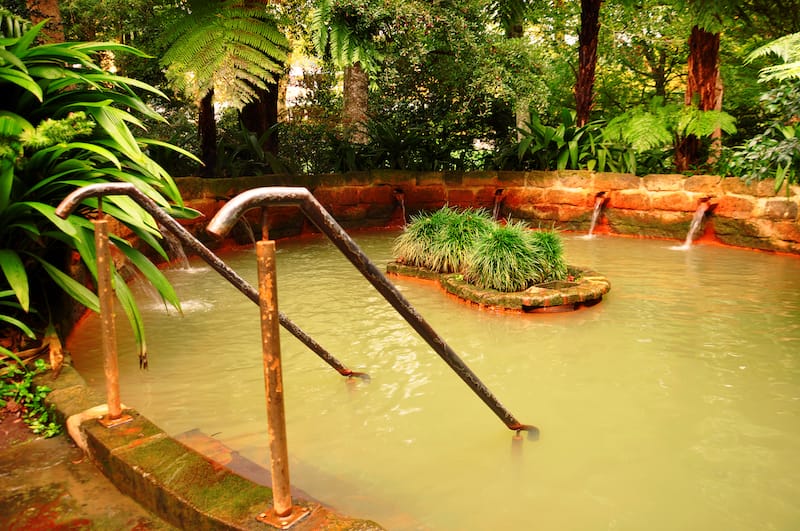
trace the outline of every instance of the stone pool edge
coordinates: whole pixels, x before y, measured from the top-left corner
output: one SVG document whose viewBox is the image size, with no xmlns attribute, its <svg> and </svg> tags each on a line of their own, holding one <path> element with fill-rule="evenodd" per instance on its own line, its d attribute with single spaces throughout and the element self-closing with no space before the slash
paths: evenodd
<svg viewBox="0 0 800 531">
<path fill-rule="evenodd" d="M 253 530 L 276 529 L 255 519 L 272 504 L 272 489 L 248 480 L 172 438 L 134 409 L 126 408 L 124 412 L 133 418 L 129 423 L 107 429 L 95 421 L 101 415 L 105 400 L 86 385 L 84 380 L 70 364 L 66 362 L 56 379 L 51 372 L 37 377 L 37 383 L 51 388 L 46 400 L 53 408 L 57 420 L 89 458 L 120 491 L 165 521 L 181 529 L 230 529 Z M 312 513 L 291 527 L 298 530 L 380 530 L 384 528 L 371 521 L 342 516 L 316 502 L 299 499 L 293 495 L 293 504 L 309 509 Z"/>
<path fill-rule="evenodd" d="M 574 284 L 568 287 L 550 288 L 533 286 L 524 291 L 508 293 L 490 289 L 483 289 L 464 281 L 460 274 L 440 274 L 424 268 L 406 265 L 395 262 L 389 262 L 386 267 L 387 273 L 391 275 L 411 277 L 435 282 L 446 292 L 466 302 L 493 309 L 525 313 L 571 311 L 598 303 L 611 288 L 610 281 L 604 276 L 586 267 L 569 266 L 569 273 L 577 278 Z"/>
</svg>

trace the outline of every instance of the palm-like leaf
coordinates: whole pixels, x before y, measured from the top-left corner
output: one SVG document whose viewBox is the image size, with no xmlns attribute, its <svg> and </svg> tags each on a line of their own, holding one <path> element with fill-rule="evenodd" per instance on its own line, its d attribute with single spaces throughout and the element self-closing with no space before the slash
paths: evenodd
<svg viewBox="0 0 800 531">
<path fill-rule="evenodd" d="M 167 33 L 172 43 L 161 59 L 161 64 L 166 67 L 169 78 L 176 87 L 198 100 L 214 88 L 216 93 L 224 93 L 226 99 L 238 106 L 249 102 L 257 97 L 257 90 L 266 88 L 266 83 L 274 81 L 276 75 L 281 74 L 287 55 L 288 41 L 278 28 L 276 20 L 260 5 L 249 6 L 239 0 L 231 0 L 224 2 L 195 2 L 190 13 L 179 19 Z"/>
<path fill-rule="evenodd" d="M 35 313 L 46 319 L 50 311 L 35 311 L 41 303 L 51 308 L 47 279 L 86 307 L 98 310 L 97 296 L 66 274 L 60 265 L 62 252 L 70 247 L 77 250 L 92 276 L 97 277 L 92 223 L 76 214 L 65 220 L 55 215 L 55 206 L 75 188 L 99 182 L 118 181 L 131 182 L 160 205 L 188 215 L 173 179 L 147 155 L 146 146 L 130 129 L 142 129 L 141 117 L 158 118 L 157 114 L 143 103 L 135 89 L 161 94 L 158 90 L 141 82 L 102 71 L 95 61 L 96 52 L 111 49 L 118 52 L 142 53 L 126 46 L 96 43 L 64 43 L 36 45 L 35 39 L 43 23 L 20 35 L 0 40 L 0 57 L 14 56 L 17 60 L 0 62 L 0 90 L 5 96 L 0 102 L 0 269 L 2 273 L 0 302 L 7 313 L 0 317 L 6 323 L 15 324 L 27 334 L 31 329 L 26 322 Z M 125 196 L 104 199 L 103 210 L 126 226 L 161 255 L 166 256 L 159 242 L 160 234 L 151 216 Z M 177 296 L 161 273 L 139 252 L 116 236 L 113 241 L 125 257 L 151 281 L 165 300 L 178 307 Z M 116 289 L 125 313 L 129 316 L 142 351 L 144 347 L 144 331 L 135 301 L 117 274 Z M 97 206 L 97 199 L 90 199 L 80 209 L 90 214 Z"/>
<path fill-rule="evenodd" d="M 800 78 L 800 32 L 781 37 L 753 51 L 747 58 L 747 62 L 750 62 L 757 58 L 769 55 L 774 54 L 784 61 L 782 64 L 775 65 L 763 68 L 760 72 L 760 78 L 762 81 L 775 80 L 780 80 L 792 78 Z"/>
</svg>

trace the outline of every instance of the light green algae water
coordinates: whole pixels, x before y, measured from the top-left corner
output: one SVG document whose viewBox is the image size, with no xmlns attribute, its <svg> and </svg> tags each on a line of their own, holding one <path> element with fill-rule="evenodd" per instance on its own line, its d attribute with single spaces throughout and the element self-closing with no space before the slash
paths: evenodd
<svg viewBox="0 0 800 531">
<path fill-rule="evenodd" d="M 512 446 L 512 434 L 333 247 L 321 238 L 278 242 L 278 289 L 281 310 L 350 368 L 370 373 L 372 382 L 346 381 L 286 332 L 281 335 L 292 485 L 346 514 L 375 520 L 390 529 L 473 530 L 507 529 L 564 530 L 784 530 L 800 528 L 800 259 L 703 245 L 682 252 L 670 249 L 672 242 L 601 237 L 588 240 L 566 235 L 567 262 L 593 268 L 610 278 L 612 290 L 599 305 L 574 313 L 519 315 L 480 310 L 452 299 L 431 284 L 394 278 L 393 282 L 516 417 L 541 429 L 541 440 Z M 182 318 L 142 294 L 151 369 L 140 372 L 128 327 L 118 324 L 122 399 L 173 435 L 197 428 L 268 468 L 266 420 L 257 307 L 197 261 L 189 271 L 168 271 L 185 306 Z M 77 368 L 91 384 L 103 388 L 98 319 L 91 317 L 75 332 L 69 343 Z M 390 258 L 393 232 L 355 235 L 362 248 L 382 268 Z M 255 252 L 243 251 L 222 256 L 255 285 Z"/>
</svg>

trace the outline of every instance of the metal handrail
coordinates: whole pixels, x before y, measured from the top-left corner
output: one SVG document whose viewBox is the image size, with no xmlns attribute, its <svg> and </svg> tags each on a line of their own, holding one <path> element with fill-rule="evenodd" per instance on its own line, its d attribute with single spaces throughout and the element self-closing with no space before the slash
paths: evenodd
<svg viewBox="0 0 800 531">
<path fill-rule="evenodd" d="M 200 257 L 241 292 L 257 305 L 259 304 L 259 292 L 174 219 L 154 201 L 131 183 L 97 183 L 74 190 L 60 203 L 55 212 L 58 216 L 65 219 L 74 211 L 81 202 L 88 198 L 109 195 L 128 195 L 150 214 L 156 221 L 169 230 L 187 247 Z M 343 376 L 369 378 L 366 374 L 349 369 L 295 324 L 284 313 L 279 313 L 279 321 L 282 326 Z"/>
<path fill-rule="evenodd" d="M 305 187 L 261 187 L 240 193 L 225 204 L 212 219 L 206 228 L 207 232 L 216 237 L 221 238 L 227 235 L 245 212 L 256 207 L 265 208 L 269 203 L 296 204 L 311 222 L 328 237 L 358 270 L 470 388 L 504 423 L 508 428 L 517 432 L 526 431 L 530 440 L 538 438 L 539 429 L 534 426 L 522 424 L 510 413 L 443 339 L 422 317 Z M 266 228 L 262 227 L 263 233 L 267 234 Z M 266 215 L 262 215 L 265 224 Z"/>
</svg>

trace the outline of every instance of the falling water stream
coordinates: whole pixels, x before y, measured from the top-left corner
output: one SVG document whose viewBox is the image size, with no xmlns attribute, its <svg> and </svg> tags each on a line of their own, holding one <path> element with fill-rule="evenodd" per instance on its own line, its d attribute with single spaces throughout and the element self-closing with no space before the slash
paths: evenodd
<svg viewBox="0 0 800 531">
<path fill-rule="evenodd" d="M 346 364 L 371 375 L 371 382 L 344 380 L 290 335 L 282 332 L 287 425 L 292 483 L 313 497 L 345 513 L 375 520 L 389 529 L 472 530 L 503 529 L 571 530 L 739 530 L 800 528 L 800 278 L 800 258 L 696 244 L 688 254 L 671 252 L 668 242 L 601 237 L 588 240 L 566 236 L 567 261 L 596 269 L 609 277 L 613 288 L 600 305 L 573 313 L 520 315 L 481 310 L 458 302 L 427 283 L 399 278 L 392 280 L 516 417 L 541 429 L 541 440 L 514 447 L 510 433 L 331 245 L 319 238 L 278 242 L 278 288 L 281 310 Z M 164 305 L 143 301 L 151 368 L 140 372 L 130 331 L 122 321 L 118 326 L 122 398 L 174 436 L 197 428 L 268 469 L 266 421 L 257 307 L 193 258 L 189 270 L 166 271 L 183 301 L 184 316 L 164 313 Z M 92 386 L 103 387 L 97 318 L 85 319 L 68 343 L 77 368 Z M 389 260 L 394 233 L 366 233 L 355 236 L 361 246 L 381 267 Z M 249 250 L 224 255 L 224 259 L 255 284 L 255 255 Z"/>
<path fill-rule="evenodd" d="M 672 250 L 687 250 L 691 248 L 695 235 L 700 227 L 706 212 L 707 212 L 709 206 L 707 202 L 701 202 L 698 206 L 693 216 L 687 235 L 683 244 L 679 246 L 673 246 Z"/>
<path fill-rule="evenodd" d="M 605 197 L 601 195 L 596 197 L 589 229 L 585 239 L 592 239 L 594 236 L 594 230 L 599 219 L 605 199 Z"/>
</svg>

